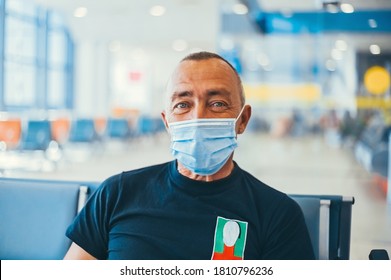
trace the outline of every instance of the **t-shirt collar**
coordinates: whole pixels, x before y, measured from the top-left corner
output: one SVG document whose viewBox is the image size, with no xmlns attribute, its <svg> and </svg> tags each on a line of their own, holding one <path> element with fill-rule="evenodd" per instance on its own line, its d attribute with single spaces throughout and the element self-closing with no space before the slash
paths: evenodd
<svg viewBox="0 0 391 280">
<path fill-rule="evenodd" d="M 224 178 L 214 181 L 209 182 L 194 180 L 187 177 L 179 173 L 177 169 L 177 161 L 175 160 L 170 163 L 169 173 L 169 177 L 171 181 L 174 186 L 183 190 L 187 192 L 192 192 L 195 194 L 201 195 L 205 194 L 206 195 L 223 192 L 229 189 L 238 185 L 240 174 L 240 168 L 234 160 L 234 167 L 230 175 Z"/>
</svg>

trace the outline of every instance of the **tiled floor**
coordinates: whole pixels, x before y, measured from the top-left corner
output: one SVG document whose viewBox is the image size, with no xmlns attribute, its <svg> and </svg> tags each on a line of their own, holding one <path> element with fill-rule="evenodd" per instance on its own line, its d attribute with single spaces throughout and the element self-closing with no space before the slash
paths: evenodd
<svg viewBox="0 0 391 280">
<path fill-rule="evenodd" d="M 387 204 L 386 197 L 373 185 L 371 175 L 367 172 L 356 162 L 352 153 L 349 149 L 331 147 L 325 144 L 322 137 L 273 138 L 269 135 L 249 133 L 239 137 L 239 146 L 235 153 L 235 159 L 240 166 L 274 188 L 290 193 L 338 194 L 355 197 L 352 222 L 351 259 L 368 259 L 368 255 L 371 249 L 378 248 L 385 248 L 391 254 L 391 204 Z M 67 156 L 73 160 L 63 161 L 55 171 L 37 172 L 10 172 L 7 176 L 76 180 L 89 180 L 100 181 L 111 175 L 122 171 L 171 160 L 169 152 L 169 140 L 166 134 L 153 139 L 147 139 L 132 142 L 125 145 L 117 144 L 112 144 L 108 147 L 96 146 L 93 155 L 84 160 L 75 160 L 77 157 L 88 156 L 78 151 L 78 155 L 68 152 Z"/>
</svg>

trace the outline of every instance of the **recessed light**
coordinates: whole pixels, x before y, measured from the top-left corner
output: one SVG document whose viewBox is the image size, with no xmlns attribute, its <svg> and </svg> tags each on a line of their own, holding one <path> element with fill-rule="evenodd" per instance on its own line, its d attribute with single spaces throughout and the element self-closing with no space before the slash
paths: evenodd
<svg viewBox="0 0 391 280">
<path fill-rule="evenodd" d="M 335 46 L 338 50 L 342 51 L 346 51 L 348 46 L 347 47 L 347 43 L 343 40 L 338 40 L 335 42 Z"/>
<path fill-rule="evenodd" d="M 150 11 L 149 11 L 152 16 L 154 16 L 158 17 L 164 15 L 166 11 L 166 8 L 164 6 L 158 5 L 154 5 L 156 6 L 151 7 Z"/>
<path fill-rule="evenodd" d="M 368 23 L 371 28 L 377 28 L 377 21 L 374 19 L 370 19 L 369 18 Z"/>
<path fill-rule="evenodd" d="M 79 7 L 74 10 L 73 16 L 77 18 L 82 18 L 86 16 L 88 12 L 88 9 L 85 7 Z"/>
<path fill-rule="evenodd" d="M 345 3 L 344 3 L 340 5 L 340 8 L 342 12 L 347 13 L 352 13 L 354 12 L 354 8 L 351 4 Z"/>
<path fill-rule="evenodd" d="M 232 9 L 234 13 L 240 15 L 244 15 L 248 13 L 248 9 L 246 5 L 242 4 L 237 4 L 233 5 Z"/>
<path fill-rule="evenodd" d="M 373 44 L 371 45 L 370 45 L 369 49 L 372 54 L 375 55 L 379 55 L 381 53 L 381 49 L 379 45 Z"/>
<path fill-rule="evenodd" d="M 186 50 L 188 48 L 188 44 L 185 40 L 179 39 L 178 39 L 174 41 L 172 45 L 172 48 L 176 51 L 180 52 Z"/>
</svg>

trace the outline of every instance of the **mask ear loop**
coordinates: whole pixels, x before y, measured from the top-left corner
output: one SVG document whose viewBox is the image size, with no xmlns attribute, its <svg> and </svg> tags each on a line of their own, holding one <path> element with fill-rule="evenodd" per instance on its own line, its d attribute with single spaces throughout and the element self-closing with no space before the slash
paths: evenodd
<svg viewBox="0 0 391 280">
<path fill-rule="evenodd" d="M 239 114 L 235 120 L 235 125 L 237 121 L 241 116 L 243 112 L 246 105 L 246 103 L 242 108 Z"/>
<path fill-rule="evenodd" d="M 243 112 L 246 105 L 246 103 L 242 108 L 238 116 L 235 120 L 235 126 L 236 128 L 236 124 L 238 120 L 241 116 Z M 236 129 L 235 128 L 236 138 L 237 136 L 238 133 L 236 133 Z"/>
</svg>

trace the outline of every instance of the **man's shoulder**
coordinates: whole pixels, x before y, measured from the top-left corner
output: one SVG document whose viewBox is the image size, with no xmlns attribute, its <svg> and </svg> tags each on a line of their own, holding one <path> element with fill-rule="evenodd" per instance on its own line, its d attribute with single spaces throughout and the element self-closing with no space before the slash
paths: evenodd
<svg viewBox="0 0 391 280">
<path fill-rule="evenodd" d="M 136 169 L 126 171 L 122 172 L 122 174 L 121 175 L 126 177 L 139 176 L 153 176 L 158 174 L 164 171 L 167 171 L 169 167 L 172 162 L 164 162 L 166 163 L 157 164 L 144 167 Z"/>
<path fill-rule="evenodd" d="M 106 185 L 107 184 L 116 184 L 122 181 L 135 180 L 145 177 L 146 178 L 151 179 L 159 175 L 160 174 L 166 174 L 168 171 L 171 162 L 164 162 L 166 163 L 157 164 L 130 170 L 119 173 L 111 176 L 105 180 Z"/>
<path fill-rule="evenodd" d="M 289 195 L 284 192 L 279 190 L 277 186 L 272 186 L 266 183 L 255 177 L 255 176 L 244 170 L 242 170 L 245 177 L 246 177 L 246 181 L 248 185 L 252 190 L 253 194 L 261 200 L 273 204 L 277 205 L 281 203 L 290 205 L 294 207 L 294 200 L 289 197 Z"/>
<path fill-rule="evenodd" d="M 245 170 L 241 169 L 242 171 L 243 176 L 246 178 L 246 181 L 250 187 L 257 191 L 265 192 L 274 194 L 278 196 L 284 196 L 285 194 L 277 189 L 262 181 L 261 180 Z"/>
</svg>

